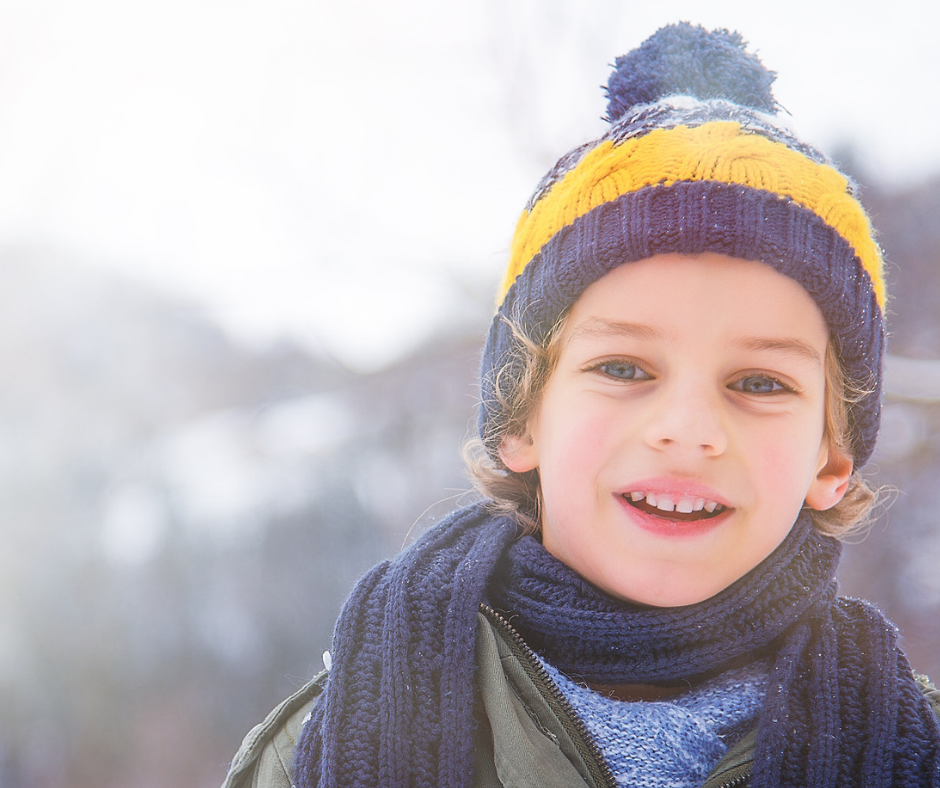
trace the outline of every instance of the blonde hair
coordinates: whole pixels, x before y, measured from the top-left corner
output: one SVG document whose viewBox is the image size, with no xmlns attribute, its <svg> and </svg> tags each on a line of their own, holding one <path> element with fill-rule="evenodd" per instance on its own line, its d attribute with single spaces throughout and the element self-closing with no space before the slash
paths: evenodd
<svg viewBox="0 0 940 788">
<path fill-rule="evenodd" d="M 506 320 L 515 338 L 516 356 L 509 359 L 495 371 L 492 389 L 496 393 L 499 417 L 491 420 L 482 438 L 471 438 L 464 447 L 464 457 L 476 487 L 489 501 L 493 511 L 515 517 L 525 533 L 537 533 L 540 528 L 540 483 L 538 470 L 521 473 L 510 471 L 499 459 L 499 450 L 504 436 L 526 436 L 529 422 L 561 352 L 561 335 L 568 315 L 565 311 L 548 333 L 543 343 L 536 343 L 517 323 Z M 824 434 L 833 449 L 850 456 L 850 419 L 853 406 L 870 393 L 864 386 L 848 378 L 830 342 L 826 352 L 825 367 L 826 389 Z M 845 494 L 840 502 L 828 510 L 817 510 L 805 507 L 819 532 L 838 538 L 864 527 L 881 497 L 881 491 L 870 484 L 857 470 L 853 470 Z"/>
</svg>

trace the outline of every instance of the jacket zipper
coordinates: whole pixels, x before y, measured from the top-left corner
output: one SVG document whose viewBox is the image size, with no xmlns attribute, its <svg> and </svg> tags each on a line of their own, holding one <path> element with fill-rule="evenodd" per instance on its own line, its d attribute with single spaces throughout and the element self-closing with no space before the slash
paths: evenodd
<svg viewBox="0 0 940 788">
<path fill-rule="evenodd" d="M 556 706 L 563 712 L 559 720 L 568 733 L 582 757 L 595 783 L 604 788 L 616 788 L 616 781 L 600 750 L 597 746 L 586 727 L 569 702 L 547 672 L 536 655 L 507 619 L 488 605 L 481 603 L 480 609 L 505 637 L 529 676 L 543 692 L 548 694 Z M 736 784 L 729 784 L 728 788 L 738 788 Z"/>
<path fill-rule="evenodd" d="M 750 783 L 749 774 L 743 774 L 731 779 L 730 781 L 722 783 L 718 788 L 746 788 Z"/>
<path fill-rule="evenodd" d="M 750 782 L 748 774 L 743 774 L 731 779 L 730 781 L 721 783 L 717 788 L 746 788 Z"/>
</svg>

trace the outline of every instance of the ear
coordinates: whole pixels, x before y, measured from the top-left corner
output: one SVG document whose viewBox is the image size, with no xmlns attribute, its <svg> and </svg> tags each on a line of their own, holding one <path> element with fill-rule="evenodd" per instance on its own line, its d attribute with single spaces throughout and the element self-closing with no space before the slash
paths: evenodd
<svg viewBox="0 0 940 788">
<path fill-rule="evenodd" d="M 820 462 L 816 475 L 806 495 L 806 504 L 811 508 L 820 511 L 830 509 L 841 501 L 846 492 L 853 469 L 853 460 L 837 449 L 830 446 L 826 443 L 821 451 Z"/>
<path fill-rule="evenodd" d="M 510 470 L 517 473 L 523 473 L 533 470 L 538 467 L 538 456 L 534 442 L 529 435 L 520 436 L 516 435 L 505 435 L 500 443 L 499 455 L 504 465 Z"/>
</svg>

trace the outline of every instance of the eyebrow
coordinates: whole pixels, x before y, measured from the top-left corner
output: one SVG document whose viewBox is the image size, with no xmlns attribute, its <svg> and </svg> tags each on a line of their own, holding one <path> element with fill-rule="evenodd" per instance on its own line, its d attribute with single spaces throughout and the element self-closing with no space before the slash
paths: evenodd
<svg viewBox="0 0 940 788">
<path fill-rule="evenodd" d="M 568 341 L 584 338 L 619 336 L 648 340 L 662 339 L 665 335 L 660 330 L 644 324 L 615 321 L 609 321 L 594 317 L 590 317 L 572 329 Z"/>
<path fill-rule="evenodd" d="M 815 347 L 801 339 L 788 337 L 775 338 L 757 337 L 748 337 L 733 342 L 733 344 L 743 350 L 756 351 L 771 351 L 793 356 L 813 363 L 819 366 L 823 363 L 822 358 Z"/>
<path fill-rule="evenodd" d="M 661 340 L 669 337 L 661 330 L 645 324 L 616 321 L 610 321 L 595 317 L 591 317 L 573 328 L 568 338 L 568 342 L 584 338 L 619 336 L 645 340 Z M 804 340 L 793 337 L 746 337 L 731 342 L 736 348 L 749 351 L 768 351 L 793 356 L 821 366 L 822 358 L 814 346 Z"/>
</svg>

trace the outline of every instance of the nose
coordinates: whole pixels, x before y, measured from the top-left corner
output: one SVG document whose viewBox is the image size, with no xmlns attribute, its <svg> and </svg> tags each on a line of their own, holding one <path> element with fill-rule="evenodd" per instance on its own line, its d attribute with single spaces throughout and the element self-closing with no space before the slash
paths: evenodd
<svg viewBox="0 0 940 788">
<path fill-rule="evenodd" d="M 644 440 L 651 447 L 659 451 L 684 452 L 706 457 L 719 456 L 727 450 L 728 437 L 722 416 L 719 392 L 710 390 L 701 383 L 676 381 L 673 385 L 664 388 L 648 414 L 649 419 L 644 428 Z"/>
</svg>

